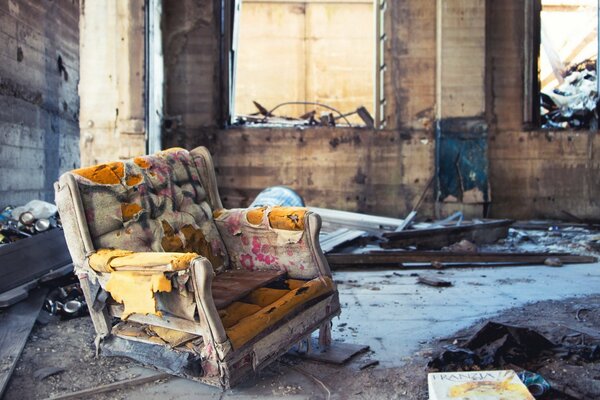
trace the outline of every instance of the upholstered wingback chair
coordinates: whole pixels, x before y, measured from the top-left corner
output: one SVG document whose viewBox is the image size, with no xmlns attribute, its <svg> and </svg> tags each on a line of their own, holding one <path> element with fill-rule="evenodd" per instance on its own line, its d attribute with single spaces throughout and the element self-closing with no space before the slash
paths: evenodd
<svg viewBox="0 0 600 400">
<path fill-rule="evenodd" d="M 177 148 L 151 155 L 74 170 L 63 174 L 55 185 L 56 199 L 67 242 L 95 327 L 97 347 L 103 355 L 124 355 L 161 370 L 221 387 L 228 388 L 249 374 L 267 365 L 294 345 L 319 330 L 322 345 L 330 341 L 330 320 L 340 312 L 338 296 L 329 267 L 319 247 L 320 217 L 303 208 L 272 207 L 248 209 L 223 209 L 218 193 L 213 163 L 207 148 L 200 147 L 190 151 Z"/>
</svg>

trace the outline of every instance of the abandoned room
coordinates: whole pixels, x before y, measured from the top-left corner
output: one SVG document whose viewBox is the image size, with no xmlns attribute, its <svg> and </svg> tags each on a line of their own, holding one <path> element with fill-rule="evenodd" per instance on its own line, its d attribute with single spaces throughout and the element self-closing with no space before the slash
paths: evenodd
<svg viewBox="0 0 600 400">
<path fill-rule="evenodd" d="M 0 0 L 0 399 L 433 399 L 600 399 L 600 164 L 598 63 L 600 2 L 591 0 Z"/>
</svg>

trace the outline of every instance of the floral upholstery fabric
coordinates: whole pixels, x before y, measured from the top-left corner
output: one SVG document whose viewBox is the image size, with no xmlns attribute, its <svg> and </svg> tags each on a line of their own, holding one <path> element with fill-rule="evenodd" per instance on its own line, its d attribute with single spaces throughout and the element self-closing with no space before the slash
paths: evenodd
<svg viewBox="0 0 600 400">
<path fill-rule="evenodd" d="M 207 194 L 203 187 L 200 173 L 194 160 L 186 149 L 172 149 L 154 155 L 138 157 L 132 160 L 100 165 L 71 171 L 78 185 L 89 230 L 95 248 L 115 248 L 140 252 L 148 251 L 159 252 L 195 252 L 209 259 L 215 269 L 224 269 L 228 264 L 228 256 L 212 216 L 212 211 L 207 202 Z"/>
<path fill-rule="evenodd" d="M 306 230 L 293 230 L 275 229 L 270 226 L 268 217 L 271 209 L 267 209 L 262 220 L 259 224 L 253 224 L 248 221 L 247 215 L 250 210 L 246 209 L 232 209 L 228 210 L 221 210 L 215 221 L 227 248 L 232 268 L 237 269 L 246 269 L 252 271 L 258 270 L 277 269 L 286 271 L 289 277 L 295 279 L 312 279 L 318 276 L 319 272 L 315 256 L 307 246 Z"/>
</svg>

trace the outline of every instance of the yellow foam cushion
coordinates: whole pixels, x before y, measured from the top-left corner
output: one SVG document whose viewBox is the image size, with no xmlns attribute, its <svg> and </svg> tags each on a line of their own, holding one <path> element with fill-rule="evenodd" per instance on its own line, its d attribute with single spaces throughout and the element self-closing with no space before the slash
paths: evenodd
<svg viewBox="0 0 600 400">
<path fill-rule="evenodd" d="M 112 163 L 102 164 L 90 167 L 87 167 L 74 170 L 72 172 L 85 178 L 97 184 L 101 184 L 112 185 L 121 183 L 124 176 L 124 162 L 114 162 Z"/>
<path fill-rule="evenodd" d="M 252 315 L 261 310 L 261 307 L 257 305 L 241 302 L 234 302 L 228 306 L 224 309 L 218 311 L 223 325 L 226 329 L 231 327 L 237 323 L 242 319 L 251 315 Z"/>
<path fill-rule="evenodd" d="M 289 290 L 277 289 L 265 288 L 260 288 L 253 291 L 244 299 L 245 302 L 254 304 L 261 307 L 265 307 L 273 303 L 288 293 L 289 293 Z"/>
<path fill-rule="evenodd" d="M 153 293 L 160 292 L 169 292 L 172 290 L 171 281 L 165 277 L 164 273 L 160 272 L 154 273 L 146 273 L 134 271 L 118 271 L 110 274 L 110 277 L 106 285 L 106 289 L 114 300 L 124 305 L 124 310 L 121 318 L 125 319 L 130 315 L 134 313 L 145 314 L 151 314 L 161 316 L 161 312 L 156 309 L 156 300 Z"/>
<path fill-rule="evenodd" d="M 301 207 L 272 207 L 268 215 L 269 223 L 272 228 L 277 229 L 295 231 L 304 231 L 304 217 L 308 209 Z M 261 224 L 267 207 L 257 208 L 249 209 L 246 214 L 247 221 L 255 225 Z"/>
<path fill-rule="evenodd" d="M 167 266 L 167 270 L 174 271 L 188 268 L 191 261 L 199 255 L 195 253 L 159 252 L 133 252 L 125 250 L 113 249 L 100 249 L 89 257 L 89 264 L 91 268 L 98 272 L 112 272 L 124 267 L 137 267 L 141 270 L 148 268 L 163 266 Z"/>
<path fill-rule="evenodd" d="M 242 319 L 236 324 L 230 328 L 226 328 L 226 332 L 231 342 L 234 349 L 238 349 L 253 338 L 259 333 L 275 324 L 296 308 L 305 303 L 322 295 L 329 293 L 333 291 L 333 281 L 328 277 L 321 277 L 307 282 L 301 287 L 292 290 L 278 300 L 254 314 Z"/>
</svg>

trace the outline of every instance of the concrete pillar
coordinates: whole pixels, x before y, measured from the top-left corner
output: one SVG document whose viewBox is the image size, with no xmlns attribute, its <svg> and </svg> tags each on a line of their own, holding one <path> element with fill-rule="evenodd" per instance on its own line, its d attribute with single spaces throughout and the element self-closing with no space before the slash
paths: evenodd
<svg viewBox="0 0 600 400">
<path fill-rule="evenodd" d="M 80 15 L 80 73 L 79 92 L 81 105 L 79 118 L 81 134 L 80 145 L 82 167 L 116 159 L 123 159 L 146 153 L 144 68 L 145 44 L 145 21 L 144 0 L 87 0 L 81 2 Z"/>
<path fill-rule="evenodd" d="M 484 213 L 486 205 L 491 201 L 488 180 L 487 141 L 487 126 L 485 118 L 486 91 L 485 80 L 486 38 L 486 0 L 437 0 L 437 36 L 436 40 L 437 54 L 436 81 L 436 165 L 438 214 L 444 215 L 456 210 L 461 210 L 471 216 L 480 216 Z"/>
</svg>

